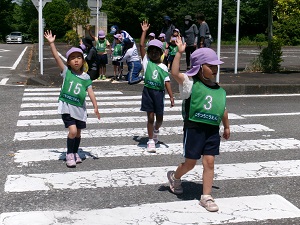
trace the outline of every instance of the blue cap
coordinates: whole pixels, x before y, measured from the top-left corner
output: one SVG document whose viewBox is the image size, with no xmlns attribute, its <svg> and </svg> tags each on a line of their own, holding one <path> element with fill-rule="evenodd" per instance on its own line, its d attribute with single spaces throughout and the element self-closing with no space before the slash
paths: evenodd
<svg viewBox="0 0 300 225">
<path fill-rule="evenodd" d="M 113 25 L 110 29 L 110 34 L 115 34 L 118 29 L 118 26 L 117 25 Z"/>
<path fill-rule="evenodd" d="M 168 16 L 164 16 L 164 18 L 163 16 L 164 20 L 172 21 L 170 20 L 172 19 Z"/>
</svg>

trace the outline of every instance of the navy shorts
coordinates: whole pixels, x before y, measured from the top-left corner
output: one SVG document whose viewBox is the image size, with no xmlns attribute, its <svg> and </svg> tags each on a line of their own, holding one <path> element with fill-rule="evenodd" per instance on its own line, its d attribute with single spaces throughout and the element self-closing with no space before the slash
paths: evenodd
<svg viewBox="0 0 300 225">
<path fill-rule="evenodd" d="M 142 95 L 142 98 L 141 111 L 152 112 L 153 112 L 157 115 L 163 115 L 164 111 L 164 104 L 165 92 L 164 90 L 160 91 L 144 87 Z"/>
<path fill-rule="evenodd" d="M 201 158 L 201 155 L 219 155 L 220 140 L 220 136 L 219 132 L 214 132 L 206 131 L 200 128 L 186 128 L 184 132 L 183 149 L 184 147 L 184 157 L 190 159 L 195 159 L 197 160 Z"/>
<path fill-rule="evenodd" d="M 98 64 L 100 65 L 104 65 L 108 64 L 108 59 L 107 54 L 101 54 L 103 55 L 98 54 Z"/>
<path fill-rule="evenodd" d="M 62 119 L 65 125 L 65 128 L 67 128 L 72 125 L 76 125 L 77 129 L 82 129 L 86 128 L 86 122 L 75 119 L 70 116 L 70 114 L 62 114 Z"/>
</svg>

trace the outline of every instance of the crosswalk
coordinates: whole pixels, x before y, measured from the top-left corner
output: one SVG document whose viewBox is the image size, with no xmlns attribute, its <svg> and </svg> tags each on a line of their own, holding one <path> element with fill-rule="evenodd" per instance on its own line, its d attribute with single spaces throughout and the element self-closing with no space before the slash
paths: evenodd
<svg viewBox="0 0 300 225">
<path fill-rule="evenodd" d="M 83 130 L 79 155 L 86 160 L 75 168 L 67 168 L 64 162 L 67 130 L 63 128 L 63 123 L 56 111 L 59 88 L 25 88 L 16 125 L 17 127 L 13 140 L 17 149 L 13 154 L 13 168 L 7 176 L 4 185 L 4 191 L 7 198 L 22 199 L 20 208 L 7 210 L 0 215 L 0 225 L 46 225 L 59 224 L 63 225 L 149 224 L 204 224 L 257 223 L 271 220 L 300 219 L 300 209 L 282 196 L 275 193 L 256 193 L 254 187 L 251 195 L 242 195 L 237 192 L 229 197 L 223 194 L 218 195 L 218 191 L 224 182 L 241 182 L 255 183 L 260 180 L 300 177 L 300 160 L 262 160 L 242 162 L 235 158 L 237 154 L 259 154 L 273 151 L 300 150 L 300 140 L 292 138 L 266 138 L 270 135 L 276 132 L 273 128 L 257 123 L 248 123 L 247 116 L 238 115 L 233 112 L 229 114 L 232 135 L 236 133 L 257 134 L 258 138 L 234 140 L 221 142 L 220 150 L 221 154 L 227 154 L 233 159 L 229 162 L 216 161 L 213 194 L 220 209 L 218 213 L 209 213 L 198 204 L 201 188 L 202 167 L 201 163 L 183 177 L 183 188 L 188 193 L 178 196 L 169 193 L 166 175 L 167 171 L 175 169 L 182 160 L 182 132 L 181 101 L 175 100 L 175 107 L 170 108 L 167 98 L 163 125 L 161 129 L 156 153 L 150 153 L 146 151 L 147 134 L 145 113 L 140 111 L 141 95 L 133 92 L 124 93 L 119 91 L 95 91 L 101 117 L 100 122 L 93 114 L 91 102 L 87 98 L 88 114 L 87 129 Z M 261 138 L 264 133 L 265 138 Z"/>
</svg>

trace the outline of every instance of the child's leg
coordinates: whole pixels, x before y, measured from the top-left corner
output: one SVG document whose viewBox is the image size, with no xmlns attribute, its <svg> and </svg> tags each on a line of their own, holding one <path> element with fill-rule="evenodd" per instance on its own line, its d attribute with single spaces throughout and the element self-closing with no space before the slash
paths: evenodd
<svg viewBox="0 0 300 225">
<path fill-rule="evenodd" d="M 71 125 L 68 127 L 69 131 L 67 139 L 67 154 L 72 153 L 73 153 L 74 146 L 75 144 L 75 138 L 77 133 L 77 129 L 76 125 Z"/>
<path fill-rule="evenodd" d="M 194 159 L 190 159 L 186 158 L 184 163 L 181 163 L 177 168 L 175 172 L 174 177 L 175 179 L 179 179 L 185 174 L 191 170 L 193 169 L 197 162 L 198 161 Z"/>
<path fill-rule="evenodd" d="M 214 173 L 214 164 L 215 156 L 211 155 L 203 155 L 202 163 L 203 165 L 203 195 L 210 195 L 211 193 L 213 183 Z"/>
<path fill-rule="evenodd" d="M 106 65 L 104 63 L 103 68 L 103 75 L 106 76 Z"/>
<path fill-rule="evenodd" d="M 74 148 L 73 153 L 77 153 L 80 145 L 81 137 L 81 129 L 77 129 L 77 135 L 76 133 Z"/>
<path fill-rule="evenodd" d="M 159 130 L 160 126 L 161 127 L 163 120 L 163 115 L 156 115 L 156 119 L 154 128 L 155 130 Z"/>
<path fill-rule="evenodd" d="M 153 139 L 154 121 L 154 112 L 147 112 L 147 128 L 149 140 L 152 139 Z"/>
<path fill-rule="evenodd" d="M 117 75 L 117 65 L 114 65 L 114 77 L 118 76 Z"/>
</svg>

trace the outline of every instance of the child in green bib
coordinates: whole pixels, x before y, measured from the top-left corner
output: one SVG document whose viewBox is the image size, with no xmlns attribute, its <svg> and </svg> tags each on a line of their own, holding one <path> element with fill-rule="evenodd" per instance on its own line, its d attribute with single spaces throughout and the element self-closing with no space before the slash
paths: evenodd
<svg viewBox="0 0 300 225">
<path fill-rule="evenodd" d="M 176 42 L 178 49 L 173 62 L 171 73 L 174 78 L 179 84 L 179 88 L 183 102 L 184 132 L 184 138 L 183 145 L 185 161 L 179 165 L 175 171 L 170 171 L 166 174 L 170 184 L 170 189 L 173 193 L 178 194 L 184 193 L 181 184 L 181 177 L 194 168 L 198 160 L 202 157 L 203 171 L 202 179 L 203 181 L 203 189 L 199 204 L 209 211 L 212 212 L 218 211 L 219 207 L 215 202 L 211 195 L 214 175 L 214 166 L 215 156 L 219 154 L 219 149 L 221 138 L 219 132 L 220 123 L 222 122 L 224 128 L 223 137 L 227 140 L 230 136 L 230 132 L 228 114 L 226 107 L 226 91 L 213 81 L 213 80 L 218 71 L 218 65 L 224 63 L 219 60 L 215 52 L 209 48 L 201 48 L 194 51 L 191 55 L 191 69 L 184 73 L 179 73 L 179 68 L 181 56 L 185 50 L 186 44 L 182 43 L 181 37 L 177 37 Z"/>
<path fill-rule="evenodd" d="M 86 128 L 87 113 L 86 104 L 86 91 L 88 94 L 94 107 L 94 111 L 98 119 L 100 119 L 100 114 L 98 110 L 97 102 L 91 85 L 92 83 L 89 75 L 85 72 L 83 72 L 83 66 L 85 61 L 83 57 L 83 51 L 79 48 L 72 47 L 66 54 L 67 62 L 67 67 L 59 56 L 55 44 L 54 44 L 56 35 L 52 35 L 52 32 L 47 30 L 44 34 L 44 37 L 48 40 L 52 54 L 61 72 L 61 76 L 64 78 L 59 99 L 58 113 L 62 115 L 62 119 L 66 127 L 69 131 L 67 138 L 67 144 L 66 165 L 69 167 L 76 167 L 76 164 L 81 163 L 82 160 L 78 153 L 78 149 L 81 141 L 81 130 Z"/>
<path fill-rule="evenodd" d="M 147 21 L 143 21 L 141 25 L 142 29 L 142 33 L 140 41 L 140 48 L 142 60 L 142 64 L 144 69 L 144 87 L 142 95 L 142 101 L 141 110 L 147 112 L 147 129 L 148 133 L 147 152 L 156 152 L 156 147 L 155 145 L 158 141 L 159 128 L 161 127 L 163 120 L 164 107 L 165 89 L 166 89 L 170 97 L 171 107 L 175 106 L 174 105 L 174 100 L 170 82 L 169 74 L 166 65 L 161 62 L 161 57 L 163 54 L 163 43 L 156 39 L 150 41 L 147 50 L 147 55 L 145 49 L 145 39 L 147 31 L 150 26 Z"/>
</svg>

